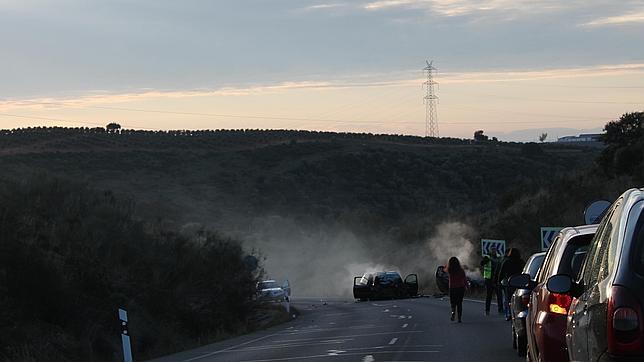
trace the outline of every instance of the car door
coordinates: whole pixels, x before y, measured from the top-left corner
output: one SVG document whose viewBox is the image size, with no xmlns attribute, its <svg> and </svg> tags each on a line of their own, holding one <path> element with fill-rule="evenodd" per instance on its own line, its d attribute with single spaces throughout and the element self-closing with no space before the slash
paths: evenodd
<svg viewBox="0 0 644 362">
<path fill-rule="evenodd" d="M 607 319 L 608 301 L 607 290 L 610 286 L 611 265 L 612 267 L 615 257 L 615 249 L 617 242 L 621 212 L 623 208 L 623 201 L 620 197 L 615 203 L 611 213 L 606 217 L 607 221 L 601 237 L 599 241 L 593 272 L 596 276 L 593 288 L 590 288 L 587 303 L 588 326 L 587 333 L 588 357 L 592 360 L 598 360 L 601 355 L 607 350 Z"/>
<path fill-rule="evenodd" d="M 289 280 L 285 280 L 284 284 L 283 284 L 282 288 L 285 292 L 286 296 L 289 297 L 291 296 L 291 289 Z M 354 285 L 355 283 L 355 278 L 354 280 Z"/>
<path fill-rule="evenodd" d="M 538 347 L 535 338 L 535 334 L 537 331 L 537 324 L 538 314 L 543 304 L 543 291 L 545 288 L 546 281 L 550 275 L 555 263 L 556 256 L 556 252 L 561 242 L 562 235 L 558 234 L 553 241 L 550 246 L 540 269 L 536 277 L 537 286 L 531 291 L 528 314 L 526 318 L 526 328 L 529 353 L 536 358 Z"/>
<path fill-rule="evenodd" d="M 417 274 L 410 274 L 405 277 L 405 278 L 404 282 L 408 296 L 417 296 L 418 294 L 418 281 Z"/>
<path fill-rule="evenodd" d="M 609 211 L 599 227 L 589 249 L 579 282 L 582 286 L 582 292 L 577 299 L 571 306 L 571 311 L 569 314 L 569 325 L 567 331 L 567 340 L 570 358 L 574 361 L 586 361 L 590 360 L 589 349 L 589 334 L 591 326 L 592 314 L 598 313 L 597 304 L 599 293 L 598 281 L 599 273 L 607 244 L 607 239 L 610 234 L 610 220 L 613 214 L 614 206 Z M 593 312 L 588 310 L 592 307 Z"/>
</svg>

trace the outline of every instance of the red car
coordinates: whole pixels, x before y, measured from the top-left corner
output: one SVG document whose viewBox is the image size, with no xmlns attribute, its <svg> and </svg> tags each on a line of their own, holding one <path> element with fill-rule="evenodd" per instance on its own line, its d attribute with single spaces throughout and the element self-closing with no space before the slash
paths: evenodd
<svg viewBox="0 0 644 362">
<path fill-rule="evenodd" d="M 534 282 L 528 274 L 522 274 L 512 277 L 509 282 L 510 286 L 523 289 L 532 289 L 528 313 L 526 317 L 527 347 L 526 361 L 546 361 L 551 362 L 568 361 L 568 355 L 565 336 L 566 332 L 568 310 L 571 303 L 571 297 L 566 294 L 550 293 L 546 286 L 548 278 L 556 274 L 577 275 L 582 265 L 589 245 L 597 229 L 597 225 L 587 225 L 589 226 L 569 227 L 561 230 L 551 245 Z"/>
</svg>

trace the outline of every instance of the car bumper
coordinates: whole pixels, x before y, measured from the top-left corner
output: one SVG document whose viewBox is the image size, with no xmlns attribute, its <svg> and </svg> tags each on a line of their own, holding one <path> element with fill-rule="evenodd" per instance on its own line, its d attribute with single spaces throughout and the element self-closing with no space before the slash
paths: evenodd
<svg viewBox="0 0 644 362">
<path fill-rule="evenodd" d="M 537 322 L 535 326 L 535 338 L 541 360 L 550 362 L 563 361 L 568 361 L 568 352 L 565 337 L 567 321 L 565 315 L 561 315 L 545 312 L 540 312 L 537 317 Z"/>
<path fill-rule="evenodd" d="M 599 357 L 598 362 L 627 362 L 644 361 L 644 354 L 642 354 L 638 356 L 618 356 L 612 355 L 606 352 L 605 352 Z"/>
</svg>

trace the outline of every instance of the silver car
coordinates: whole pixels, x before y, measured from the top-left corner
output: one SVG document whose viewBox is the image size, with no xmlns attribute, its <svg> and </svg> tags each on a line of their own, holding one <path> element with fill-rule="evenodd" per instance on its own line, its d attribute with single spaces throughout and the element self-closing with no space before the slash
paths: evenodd
<svg viewBox="0 0 644 362">
<path fill-rule="evenodd" d="M 281 302 L 289 300 L 290 291 L 290 287 L 287 280 L 284 285 L 285 286 L 281 286 L 274 280 L 266 280 L 258 283 L 257 287 L 258 295 L 258 300 L 265 302 Z"/>
</svg>

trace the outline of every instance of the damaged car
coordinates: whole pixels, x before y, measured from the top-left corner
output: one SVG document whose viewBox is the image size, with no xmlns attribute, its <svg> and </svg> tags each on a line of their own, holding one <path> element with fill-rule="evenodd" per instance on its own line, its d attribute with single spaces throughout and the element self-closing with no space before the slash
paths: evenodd
<svg viewBox="0 0 644 362">
<path fill-rule="evenodd" d="M 384 299 L 403 298 L 414 297 L 418 295 L 418 279 L 417 274 L 410 274 L 406 276 L 404 280 L 398 272 L 392 271 L 386 272 L 366 273 L 362 276 L 358 276 L 354 278 L 353 293 L 355 299 L 360 300 Z"/>
</svg>

